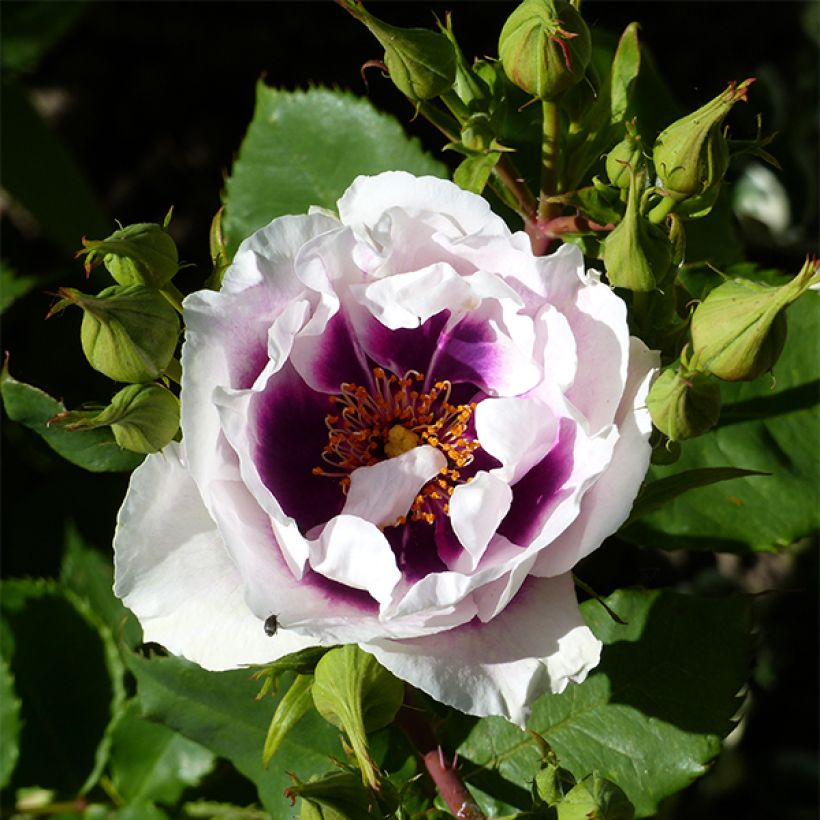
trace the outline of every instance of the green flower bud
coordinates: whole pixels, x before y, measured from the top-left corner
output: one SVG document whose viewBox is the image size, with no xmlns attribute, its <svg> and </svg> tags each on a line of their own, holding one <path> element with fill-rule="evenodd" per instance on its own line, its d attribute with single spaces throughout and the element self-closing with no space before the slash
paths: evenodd
<svg viewBox="0 0 820 820">
<path fill-rule="evenodd" d="M 427 29 L 395 27 L 380 20 L 367 12 L 360 0 L 343 0 L 342 5 L 357 19 L 365 25 L 385 49 L 384 61 L 391 79 L 403 94 L 416 103 L 437 97 L 452 88 L 456 77 L 456 55 L 452 44 L 447 36 Z"/>
<path fill-rule="evenodd" d="M 632 820 L 634 816 L 634 808 L 620 787 L 597 774 L 592 774 L 577 784 L 557 806 L 557 820 Z"/>
<path fill-rule="evenodd" d="M 575 779 L 571 772 L 554 764 L 547 764 L 536 774 L 533 786 L 534 794 L 538 800 L 551 806 L 560 802 L 564 797 L 575 785 Z"/>
<path fill-rule="evenodd" d="M 495 138 L 495 134 L 491 124 L 489 115 L 482 113 L 478 113 L 471 116 L 464 126 L 461 131 L 461 143 L 468 151 L 475 152 L 484 152 L 490 149 L 494 142 Z"/>
<path fill-rule="evenodd" d="M 621 287 L 640 292 L 651 292 L 663 281 L 671 267 L 673 248 L 668 238 L 661 229 L 647 221 L 640 213 L 640 201 L 646 174 L 631 172 L 626 211 L 622 220 L 605 239 L 603 258 L 610 283 L 616 287 Z"/>
<path fill-rule="evenodd" d="M 84 312 L 81 328 L 81 341 L 84 354 L 92 367 L 115 381 L 140 383 L 153 381 L 161 375 L 171 362 L 179 336 L 180 324 L 177 313 L 159 291 L 138 285 L 108 287 L 95 297 L 71 288 L 61 288 L 59 292 L 63 299 L 52 308 L 49 317 L 62 310 L 70 304 L 77 304 Z"/>
<path fill-rule="evenodd" d="M 524 0 L 512 13 L 504 24 L 499 41 L 499 54 L 505 73 L 514 84 L 528 93 L 544 101 L 554 100 L 584 77 L 591 55 L 591 44 L 589 31 L 579 12 L 566 0 Z"/>
<path fill-rule="evenodd" d="M 698 436 L 712 428 L 718 421 L 721 403 L 719 386 L 704 375 L 683 370 L 666 369 L 655 381 L 647 397 L 647 405 L 655 427 L 672 441 L 678 441 Z"/>
<path fill-rule="evenodd" d="M 103 427 L 111 427 L 115 440 L 120 447 L 138 453 L 157 452 L 172 440 L 179 428 L 179 399 L 160 384 L 130 384 L 118 392 L 107 407 L 98 412 L 90 411 L 76 411 L 63 413 L 51 420 L 68 430 L 93 429 Z"/>
<path fill-rule="evenodd" d="M 741 279 L 725 282 L 712 290 L 695 311 L 692 318 L 691 331 L 694 352 L 690 364 L 695 369 L 706 372 L 728 381 L 753 380 L 772 369 L 784 347 L 786 335 L 785 309 L 809 287 L 818 269 L 818 260 L 809 258 L 795 278 L 783 286 L 776 287 Z"/>
<path fill-rule="evenodd" d="M 616 145 L 608 154 L 606 160 L 606 172 L 611 184 L 623 190 L 629 190 L 631 177 L 630 169 L 635 172 L 640 171 L 644 163 L 641 139 L 633 123 L 626 123 L 627 133 L 623 140 Z"/>
<path fill-rule="evenodd" d="M 728 143 L 721 129 L 722 122 L 736 102 L 747 98 L 747 89 L 755 79 L 751 78 L 739 84 L 731 83 L 727 89 L 703 107 L 671 124 L 658 137 L 653 150 L 653 158 L 656 172 L 663 186 L 673 199 L 678 200 L 698 196 L 720 184 L 728 165 L 729 154 Z"/>
<path fill-rule="evenodd" d="M 179 269 L 178 254 L 176 244 L 164 226 L 152 223 L 141 223 L 120 228 L 104 240 L 82 240 L 83 247 L 76 255 L 85 255 L 85 269 L 87 274 L 101 261 L 118 284 L 123 285 L 141 284 L 149 287 L 162 288 L 172 279 Z"/>
</svg>

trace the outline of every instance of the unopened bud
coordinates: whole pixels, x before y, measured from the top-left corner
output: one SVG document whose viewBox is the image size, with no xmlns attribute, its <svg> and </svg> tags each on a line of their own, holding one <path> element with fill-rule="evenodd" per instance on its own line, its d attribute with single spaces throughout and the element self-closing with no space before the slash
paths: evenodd
<svg viewBox="0 0 820 820">
<path fill-rule="evenodd" d="M 606 161 L 606 172 L 611 184 L 623 190 L 628 190 L 630 186 L 631 171 L 636 172 L 640 171 L 644 164 L 641 139 L 633 123 L 628 122 L 626 126 L 627 130 L 626 136 L 608 153 Z"/>
<path fill-rule="evenodd" d="M 564 797 L 575 785 L 575 779 L 569 771 L 554 764 L 547 764 L 535 775 L 533 787 L 535 795 L 539 801 L 551 806 L 560 802 Z"/>
<path fill-rule="evenodd" d="M 62 413 L 51 421 L 68 430 L 78 430 L 110 427 L 116 442 L 122 448 L 139 453 L 157 452 L 172 440 L 179 428 L 179 402 L 176 396 L 160 384 L 132 384 L 119 391 L 112 399 L 110 404 L 99 412 L 79 411 Z"/>
<path fill-rule="evenodd" d="M 753 380 L 772 369 L 784 347 L 786 335 L 786 322 L 785 309 L 809 287 L 818 270 L 818 259 L 808 258 L 798 275 L 784 286 L 776 287 L 739 279 L 725 282 L 712 290 L 695 311 L 692 318 L 691 331 L 694 352 L 690 364 L 695 369 L 711 373 L 719 378 L 730 381 Z"/>
<path fill-rule="evenodd" d="M 163 225 L 151 223 L 141 223 L 127 226 L 115 232 L 104 240 L 82 240 L 83 247 L 77 255 L 85 255 L 85 269 L 87 273 L 101 261 L 117 283 L 121 285 L 139 284 L 161 289 L 172 279 L 179 269 L 178 254 L 176 244 Z"/>
<path fill-rule="evenodd" d="M 416 103 L 438 97 L 452 88 L 456 77 L 456 55 L 452 44 L 446 35 L 428 29 L 396 27 L 382 21 L 370 14 L 359 0 L 342 0 L 342 5 L 368 28 L 385 50 L 384 61 L 392 81 L 404 95 Z"/>
<path fill-rule="evenodd" d="M 728 143 L 721 129 L 722 122 L 737 101 L 746 100 L 748 88 L 755 79 L 751 78 L 739 84 L 731 83 L 727 89 L 701 108 L 669 125 L 657 138 L 653 152 L 653 160 L 657 174 L 663 186 L 673 199 L 679 200 L 700 195 L 720 184 L 728 166 L 729 154 Z"/>
<path fill-rule="evenodd" d="M 528 93 L 544 101 L 554 100 L 571 87 L 583 79 L 591 56 L 591 44 L 589 31 L 579 12 L 566 0 L 524 0 L 512 13 L 504 24 L 499 41 L 499 54 L 505 73 L 514 84 Z"/>
<path fill-rule="evenodd" d="M 647 398 L 647 405 L 655 427 L 672 441 L 678 441 L 698 436 L 708 431 L 717 423 L 720 413 L 721 402 L 719 385 L 713 382 L 707 377 L 698 373 L 668 369 L 661 373 L 652 386 Z"/>
<path fill-rule="evenodd" d="M 652 224 L 640 213 L 640 202 L 645 180 L 645 173 L 630 173 L 630 181 L 626 211 L 622 220 L 605 239 L 603 257 L 609 281 L 614 286 L 640 292 L 654 291 L 665 278 L 671 267 L 673 247 L 663 230 Z"/>
<path fill-rule="evenodd" d="M 562 802 L 557 804 L 557 820 L 632 820 L 635 814 L 634 809 L 622 789 L 614 783 L 596 774 L 592 774 L 585 778 L 569 791 Z"/>
<path fill-rule="evenodd" d="M 85 294 L 72 288 L 61 288 L 58 293 L 63 297 L 48 314 L 53 315 L 73 303 L 84 311 L 81 329 L 82 350 L 92 367 L 115 381 L 138 383 L 153 381 L 161 375 L 171 362 L 177 344 L 180 328 L 179 319 L 174 309 L 159 291 L 139 285 L 107 287 L 96 296 Z"/>
</svg>

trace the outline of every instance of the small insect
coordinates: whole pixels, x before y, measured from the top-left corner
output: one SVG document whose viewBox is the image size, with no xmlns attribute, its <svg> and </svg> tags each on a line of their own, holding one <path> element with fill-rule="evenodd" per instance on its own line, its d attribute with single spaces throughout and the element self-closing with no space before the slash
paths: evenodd
<svg viewBox="0 0 820 820">
<path fill-rule="evenodd" d="M 270 637 L 274 636 L 277 632 L 278 628 L 278 619 L 277 615 L 271 615 L 264 621 L 264 630 L 266 635 Z"/>
</svg>

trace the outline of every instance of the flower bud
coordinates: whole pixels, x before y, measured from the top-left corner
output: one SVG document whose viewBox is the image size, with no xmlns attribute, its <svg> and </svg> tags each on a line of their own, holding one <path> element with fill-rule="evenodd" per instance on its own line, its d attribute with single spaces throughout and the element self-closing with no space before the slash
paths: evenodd
<svg viewBox="0 0 820 820">
<path fill-rule="evenodd" d="M 807 259 L 798 275 L 784 286 L 776 287 L 740 279 L 725 282 L 712 290 L 695 311 L 692 319 L 691 330 L 694 353 L 691 362 L 692 367 L 728 381 L 753 380 L 772 369 L 784 347 L 786 335 L 785 309 L 807 289 L 818 269 L 818 259 Z"/>
<path fill-rule="evenodd" d="M 700 195 L 720 184 L 728 165 L 729 154 L 728 143 L 721 130 L 722 122 L 737 101 L 746 99 L 747 89 L 755 79 L 751 78 L 739 84 L 731 83 L 727 89 L 701 108 L 669 125 L 657 138 L 653 152 L 653 158 L 656 171 L 663 186 L 673 199 L 679 200 Z"/>
<path fill-rule="evenodd" d="M 698 436 L 712 428 L 719 418 L 721 401 L 719 385 L 711 381 L 705 375 L 679 370 L 666 369 L 655 381 L 647 397 L 647 405 L 655 427 L 672 441 L 678 441 Z"/>
<path fill-rule="evenodd" d="M 71 288 L 61 288 L 59 292 L 63 299 L 52 308 L 49 317 L 62 310 L 70 304 L 77 304 L 84 312 L 81 328 L 81 341 L 84 354 L 92 367 L 115 381 L 141 383 L 156 380 L 171 362 L 179 336 L 180 325 L 177 313 L 159 291 L 138 285 L 108 287 L 95 296 L 86 294 Z"/>
<path fill-rule="evenodd" d="M 634 816 L 634 808 L 620 787 L 597 774 L 593 773 L 581 781 L 568 792 L 563 801 L 557 804 L 557 820 L 632 820 Z"/>
<path fill-rule="evenodd" d="M 551 806 L 560 802 L 564 797 L 575 785 L 575 780 L 571 772 L 554 764 L 548 763 L 535 775 L 533 786 L 534 793 L 538 800 Z"/>
<path fill-rule="evenodd" d="M 85 269 L 87 274 L 101 261 L 118 284 L 123 285 L 141 284 L 149 287 L 162 288 L 172 279 L 179 269 L 178 254 L 176 244 L 164 226 L 152 223 L 141 223 L 120 228 L 104 240 L 82 240 L 83 247 L 77 255 L 85 255 Z"/>
<path fill-rule="evenodd" d="M 51 420 L 68 430 L 92 429 L 110 426 L 116 442 L 122 448 L 139 453 L 157 452 L 172 440 L 179 428 L 179 401 L 175 395 L 159 384 L 133 384 L 122 389 L 113 397 L 111 403 L 100 412 L 78 411 L 63 413 Z"/>
<path fill-rule="evenodd" d="M 456 77 L 456 55 L 452 44 L 446 35 L 428 29 L 395 27 L 382 21 L 370 14 L 359 0 L 343 0 L 342 5 L 355 17 L 365 25 L 385 49 L 384 61 L 392 81 L 404 95 L 414 102 L 419 102 L 437 97 L 452 88 Z"/>
<path fill-rule="evenodd" d="M 591 46 L 589 30 L 578 11 L 566 0 L 524 0 L 512 13 L 504 24 L 499 41 L 499 54 L 505 73 L 514 84 L 528 93 L 544 101 L 554 100 L 565 91 L 582 80 L 590 60 Z"/>
<path fill-rule="evenodd" d="M 647 221 L 640 213 L 640 200 L 646 173 L 635 173 L 630 170 L 630 180 L 626 211 L 622 220 L 605 239 L 603 257 L 609 281 L 613 286 L 626 288 L 633 291 L 646 292 L 654 290 L 670 270 L 673 250 L 668 238 L 661 229 Z"/>
<path fill-rule="evenodd" d="M 626 136 L 608 154 L 606 160 L 606 172 L 611 184 L 623 190 L 628 190 L 630 186 L 630 169 L 634 172 L 640 171 L 644 163 L 641 139 L 633 123 L 628 122 L 626 126 L 627 130 Z"/>
</svg>

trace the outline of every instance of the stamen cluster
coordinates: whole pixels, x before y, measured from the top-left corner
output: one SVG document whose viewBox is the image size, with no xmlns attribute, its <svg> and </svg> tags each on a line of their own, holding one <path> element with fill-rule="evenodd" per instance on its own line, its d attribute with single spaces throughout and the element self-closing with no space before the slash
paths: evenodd
<svg viewBox="0 0 820 820">
<path fill-rule="evenodd" d="M 448 380 L 437 381 L 429 390 L 423 391 L 424 374 L 409 370 L 401 378 L 378 367 L 373 369 L 372 388 L 343 382 L 339 394 L 330 396 L 329 401 L 337 410 L 327 415 L 328 441 L 322 452 L 322 459 L 331 469 L 315 466 L 314 474 L 339 479 L 343 490 L 348 491 L 352 470 L 401 455 L 416 446 L 427 444 L 440 450 L 447 457 L 447 464 L 436 477 L 424 485 L 414 500 L 409 512 L 412 520 L 433 523 L 437 514 L 449 512 L 449 498 L 458 484 L 464 482 L 460 471 L 471 463 L 480 443 L 467 429 L 476 403 L 454 405 L 450 401 L 452 386 Z M 395 524 L 406 524 L 407 516 L 401 516 Z"/>
</svg>

